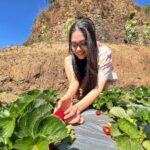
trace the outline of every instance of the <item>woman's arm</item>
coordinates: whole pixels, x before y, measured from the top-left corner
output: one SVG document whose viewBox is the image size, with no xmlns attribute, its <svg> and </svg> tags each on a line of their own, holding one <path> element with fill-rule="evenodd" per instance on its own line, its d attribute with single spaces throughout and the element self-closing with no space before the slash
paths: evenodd
<svg viewBox="0 0 150 150">
<path fill-rule="evenodd" d="M 73 70 L 71 63 L 71 59 L 70 61 L 69 56 L 65 58 L 65 70 L 69 83 L 69 87 L 65 95 L 64 94 L 65 98 L 67 96 L 68 97 L 69 95 L 72 99 L 74 97 L 77 91 L 79 86 L 79 82 L 77 80 L 73 71 Z"/>
<path fill-rule="evenodd" d="M 77 107 L 80 112 L 82 111 L 92 104 L 93 102 L 97 97 L 98 95 L 99 97 L 99 95 L 103 90 L 107 81 L 103 81 L 99 82 L 99 83 L 98 87 L 97 87 L 92 90 L 80 101 L 76 104 Z"/>
<path fill-rule="evenodd" d="M 64 112 L 65 111 L 72 105 L 72 100 L 76 93 L 78 89 L 79 84 L 75 77 L 75 75 L 74 75 L 71 63 L 71 59 L 70 61 L 69 57 L 66 57 L 65 62 L 65 70 L 67 77 L 69 81 L 69 87 L 65 95 L 59 99 L 59 100 L 54 110 L 54 112 L 58 110 L 57 109 L 61 108 Z"/>
<path fill-rule="evenodd" d="M 76 104 L 71 107 L 68 108 L 65 112 L 65 117 L 66 121 L 70 123 L 70 124 L 74 124 L 80 122 L 81 120 L 76 117 L 75 114 L 80 114 L 80 112 L 81 112 L 85 109 L 92 104 L 95 99 L 103 90 L 107 81 L 108 80 L 104 81 L 106 80 L 99 82 L 98 87 L 92 90 L 81 100 Z M 83 120 L 81 116 L 82 121 L 83 123 Z"/>
</svg>

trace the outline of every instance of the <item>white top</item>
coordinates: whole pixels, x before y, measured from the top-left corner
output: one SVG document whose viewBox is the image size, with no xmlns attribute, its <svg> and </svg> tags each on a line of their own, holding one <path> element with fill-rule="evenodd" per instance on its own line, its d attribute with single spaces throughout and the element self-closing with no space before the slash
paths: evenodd
<svg viewBox="0 0 150 150">
<path fill-rule="evenodd" d="M 116 80 L 118 79 L 117 75 L 113 69 L 112 62 L 111 51 L 107 46 L 103 45 L 99 47 L 98 50 L 99 50 L 98 57 L 98 81 L 111 80 Z"/>
<path fill-rule="evenodd" d="M 105 45 L 103 45 L 99 47 L 98 50 L 98 82 L 101 81 L 112 80 L 116 80 L 118 79 L 117 75 L 113 69 L 112 65 L 111 50 Z M 73 72 L 73 69 L 71 55 L 70 55 L 65 58 L 68 60 L 71 72 L 72 70 Z"/>
</svg>

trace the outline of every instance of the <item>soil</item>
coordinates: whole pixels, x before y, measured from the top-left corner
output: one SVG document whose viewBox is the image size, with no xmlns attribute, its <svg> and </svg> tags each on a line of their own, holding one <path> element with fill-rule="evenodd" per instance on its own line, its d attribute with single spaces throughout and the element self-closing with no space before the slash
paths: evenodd
<svg viewBox="0 0 150 150">
<path fill-rule="evenodd" d="M 31 90 L 36 88 L 40 89 L 44 89 L 52 87 L 58 90 L 61 96 L 67 89 L 68 83 L 64 69 L 64 59 L 68 54 L 68 45 L 61 42 L 53 44 L 49 44 L 44 42 L 40 43 L 37 43 L 27 47 L 23 46 L 11 46 L 1 49 L 0 50 L 0 102 L 7 102 L 14 101 L 20 93 Z M 112 87 L 127 87 L 144 85 L 146 86 L 150 86 L 150 76 L 149 78 L 150 70 L 150 50 L 148 47 L 133 45 L 117 44 L 119 45 L 113 44 L 106 44 L 111 48 L 112 52 L 113 65 L 116 72 L 118 76 L 118 80 L 114 83 L 109 86 Z"/>
</svg>

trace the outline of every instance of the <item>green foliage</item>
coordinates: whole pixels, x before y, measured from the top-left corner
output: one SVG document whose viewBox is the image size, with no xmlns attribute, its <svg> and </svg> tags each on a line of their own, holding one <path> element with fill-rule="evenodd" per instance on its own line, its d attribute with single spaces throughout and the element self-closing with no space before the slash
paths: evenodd
<svg viewBox="0 0 150 150">
<path fill-rule="evenodd" d="M 74 22 L 74 19 L 72 17 L 68 17 L 65 24 L 65 30 L 66 30 L 65 34 L 68 36 L 70 29 Z"/>
<path fill-rule="evenodd" d="M 130 99 L 129 101 L 130 96 L 126 90 L 117 88 L 115 90 L 115 88 L 113 89 L 108 89 L 102 92 L 97 98 L 94 102 L 93 105 L 93 107 L 97 109 L 101 109 L 103 111 L 108 112 L 112 107 L 116 106 L 120 106 L 131 103 Z"/>
<path fill-rule="evenodd" d="M 139 144 L 137 139 L 130 139 L 128 136 L 122 135 L 120 137 L 119 135 L 116 139 L 117 145 L 118 146 L 120 150 L 141 150 L 141 148 L 140 144 Z"/>
<path fill-rule="evenodd" d="M 128 116 L 123 108 L 119 107 L 113 107 L 110 111 L 110 113 L 119 118 L 125 119 L 123 118 L 128 119 Z"/>
<path fill-rule="evenodd" d="M 131 87 L 133 88 L 128 90 L 122 89 L 108 89 L 101 93 L 98 98 L 94 101 L 93 106 L 93 107 L 97 109 L 101 109 L 104 113 L 106 113 L 113 118 L 113 120 L 110 124 L 111 130 L 111 137 L 116 141 L 117 145 L 120 150 L 139 150 L 143 149 L 145 150 L 149 150 L 150 132 L 150 112 L 149 108 L 150 98 L 150 88 L 148 87 L 140 86 L 142 87 Z"/>
<path fill-rule="evenodd" d="M 150 40 L 150 23 L 144 23 L 143 27 L 141 28 L 143 28 L 142 33 L 142 43 L 147 44 Z"/>
<path fill-rule="evenodd" d="M 129 93 L 132 100 L 132 102 L 145 105 L 146 106 L 150 106 L 150 88 L 148 87 L 140 86 L 142 87 L 134 87 Z"/>
<path fill-rule="evenodd" d="M 138 43 L 144 45 L 148 45 L 150 40 L 150 24 L 149 22 L 143 23 L 142 23 L 143 25 L 140 24 L 139 22 L 140 22 L 136 17 L 136 12 L 132 12 L 129 16 L 128 19 L 125 24 L 125 42 L 129 44 L 136 43 Z"/>
<path fill-rule="evenodd" d="M 111 128 L 111 135 L 112 137 L 117 143 L 118 148 L 122 150 L 135 150 L 139 149 L 140 150 L 142 147 L 142 143 L 144 144 L 143 147 L 147 150 L 149 144 L 150 128 L 149 122 L 150 110 L 143 108 L 133 106 L 129 106 L 126 110 L 123 110 L 123 108 L 117 107 L 112 108 L 110 111 L 111 115 L 112 114 L 115 121 L 115 122 L 112 123 Z"/>
<path fill-rule="evenodd" d="M 105 112 L 107 112 L 112 108 L 116 106 L 126 107 L 127 104 L 135 103 L 136 104 L 142 104 L 146 106 L 150 106 L 150 88 L 148 87 L 141 86 L 139 87 L 133 87 L 133 88 L 128 90 L 126 89 L 117 88 L 112 89 L 108 89 L 102 92 L 93 103 L 93 107 L 96 109 L 100 109 Z"/>
<path fill-rule="evenodd" d="M 150 150 L 150 141 L 146 140 L 148 141 L 144 141 L 143 143 L 143 147 L 147 150 Z"/>
<path fill-rule="evenodd" d="M 134 11 L 133 13 L 131 13 L 128 20 L 126 21 L 125 26 L 125 33 L 126 33 L 125 37 L 125 41 L 130 44 L 134 41 L 133 40 L 137 38 L 138 36 L 137 28 L 138 22 L 138 21 L 135 17 L 134 19 L 135 13 Z"/>
<path fill-rule="evenodd" d="M 57 91 L 53 89 L 47 89 L 43 91 L 41 91 L 37 89 L 34 90 L 30 91 L 29 91 L 20 95 L 20 97 L 13 103 L 7 105 L 3 107 L 0 107 L 0 149 L 7 150 L 15 149 L 22 150 L 29 150 L 33 149 L 40 150 L 46 150 L 49 148 L 49 144 L 54 144 L 54 145 L 70 137 L 71 138 L 73 134 L 71 130 L 69 134 L 67 128 L 64 122 L 52 114 L 57 97 Z"/>
</svg>

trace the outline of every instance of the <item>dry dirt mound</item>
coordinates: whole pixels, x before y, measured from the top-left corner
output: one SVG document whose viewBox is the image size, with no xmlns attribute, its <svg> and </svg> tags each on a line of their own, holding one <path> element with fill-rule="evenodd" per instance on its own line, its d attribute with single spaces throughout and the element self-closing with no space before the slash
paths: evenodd
<svg viewBox="0 0 150 150">
<path fill-rule="evenodd" d="M 0 97 L 0 101 L 6 101 L 15 99 L 18 94 L 25 91 L 37 88 L 44 89 L 49 87 L 53 87 L 59 90 L 61 94 L 66 90 L 68 83 L 65 74 L 63 65 L 64 63 L 64 58 L 68 53 L 68 46 L 63 43 L 57 43 L 52 45 L 45 43 L 41 43 L 37 44 L 27 47 L 21 46 L 15 46 L 7 47 L 3 49 L 0 49 L 0 92 L 1 90 Z M 133 85 L 145 85 L 150 86 L 150 80 L 149 76 L 150 72 L 150 50 L 146 47 L 109 44 L 108 46 L 112 49 L 113 65 L 118 75 L 119 79 L 113 86 L 116 87 L 127 87 Z"/>
<path fill-rule="evenodd" d="M 71 14 L 72 18 L 77 18 L 83 16 L 91 18 L 95 24 L 97 32 L 97 39 L 109 42 L 115 42 L 124 43 L 125 35 L 125 28 L 124 30 L 125 23 L 129 16 L 129 14 L 135 10 L 137 11 L 136 18 L 138 18 L 140 24 L 145 21 L 148 22 L 150 21 L 150 17 L 143 11 L 141 7 L 136 4 L 131 0 L 58 0 L 58 2 L 51 5 L 40 13 L 38 18 L 35 21 L 35 23 L 32 29 L 32 32 L 25 44 L 30 44 L 35 42 L 46 41 L 58 41 L 66 40 L 66 36 L 65 33 L 66 31 L 65 26 L 68 18 L 67 14 Z"/>
</svg>

